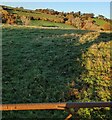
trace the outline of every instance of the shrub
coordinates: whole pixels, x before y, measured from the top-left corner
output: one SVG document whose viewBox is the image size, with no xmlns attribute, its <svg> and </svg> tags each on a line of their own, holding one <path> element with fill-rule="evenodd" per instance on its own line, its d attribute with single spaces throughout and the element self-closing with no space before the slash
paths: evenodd
<svg viewBox="0 0 112 120">
<path fill-rule="evenodd" d="M 112 28 L 112 26 L 108 23 L 107 23 L 103 25 L 103 29 L 106 30 L 111 30 Z"/>
<path fill-rule="evenodd" d="M 28 17 L 24 16 L 22 16 L 21 19 L 23 25 L 29 25 L 30 21 L 30 19 Z"/>
</svg>

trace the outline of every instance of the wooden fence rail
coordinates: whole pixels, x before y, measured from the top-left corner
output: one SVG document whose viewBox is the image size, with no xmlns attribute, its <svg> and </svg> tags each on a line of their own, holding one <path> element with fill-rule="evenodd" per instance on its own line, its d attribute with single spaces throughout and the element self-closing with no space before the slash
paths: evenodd
<svg viewBox="0 0 112 120">
<path fill-rule="evenodd" d="M 63 103 L 35 103 L 31 104 L 33 103 L 23 104 L 0 104 L 0 111 L 4 111 L 19 110 L 68 110 L 68 112 L 71 114 L 64 120 L 67 120 L 72 117 L 72 115 L 69 110 L 69 109 L 73 108 L 73 109 L 77 111 L 81 108 L 89 108 L 100 107 L 100 108 L 104 107 L 108 107 L 112 108 L 112 102 L 67 102 L 67 103 L 65 102 Z"/>
<path fill-rule="evenodd" d="M 54 110 L 52 109 L 57 110 L 62 110 L 72 108 L 76 109 L 79 108 L 77 109 L 82 108 L 87 108 L 102 107 L 112 107 L 112 102 L 70 102 L 66 103 L 35 103 L 31 104 L 33 103 L 23 104 L 0 104 L 0 111 L 4 111 L 15 110 L 51 110 L 49 109 Z"/>
</svg>

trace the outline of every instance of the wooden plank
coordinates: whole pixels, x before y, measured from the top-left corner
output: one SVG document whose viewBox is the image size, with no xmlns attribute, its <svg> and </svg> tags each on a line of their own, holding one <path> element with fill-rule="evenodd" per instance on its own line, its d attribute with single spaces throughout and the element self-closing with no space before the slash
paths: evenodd
<svg viewBox="0 0 112 120">
<path fill-rule="evenodd" d="M 30 104 L 1 104 L 0 106 L 0 110 L 4 111 L 13 110 L 58 110 L 56 109 L 60 110 L 64 110 L 64 109 L 66 105 L 65 103 L 36 103 L 32 104 L 28 103 Z"/>
<path fill-rule="evenodd" d="M 75 108 L 73 109 L 77 108 L 79 109 L 80 108 L 87 108 L 102 107 L 112 107 L 112 102 L 75 102 L 69 103 L 71 102 L 66 103 L 67 102 L 63 103 L 36 103 L 30 104 L 32 103 L 26 104 L 0 104 L 0 111 L 4 111 L 17 110 L 66 110 L 64 109 Z"/>
</svg>

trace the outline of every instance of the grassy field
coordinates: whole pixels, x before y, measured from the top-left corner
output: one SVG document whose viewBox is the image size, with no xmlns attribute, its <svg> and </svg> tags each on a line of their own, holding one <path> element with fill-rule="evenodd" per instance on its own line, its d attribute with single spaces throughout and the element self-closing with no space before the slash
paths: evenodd
<svg viewBox="0 0 112 120">
<path fill-rule="evenodd" d="M 31 20 L 30 23 L 30 25 L 36 26 L 49 27 L 53 27 L 66 28 L 72 28 L 70 29 L 74 28 L 74 26 L 65 24 L 63 23 L 57 23 L 48 21 L 40 20 Z M 52 19 L 56 19 L 61 17 L 59 16 L 57 16 L 44 13 L 38 12 L 31 13 L 29 12 L 16 11 L 12 11 L 15 13 L 21 16 L 27 16 L 32 17 L 30 16 L 37 17 L 38 17 L 42 19 L 46 18 L 47 19 L 51 18 Z"/>
<path fill-rule="evenodd" d="M 105 21 L 100 19 L 94 18 L 94 22 L 95 21 L 97 25 L 102 26 L 107 23 L 109 23 Z"/>
<path fill-rule="evenodd" d="M 62 23 L 57 23 L 48 21 L 38 20 L 31 20 L 30 25 L 33 26 L 46 27 L 51 27 L 64 28 L 72 28 L 70 29 L 75 28 L 71 25 L 69 25 Z"/>
<path fill-rule="evenodd" d="M 32 13 L 28 11 L 29 12 L 22 10 L 24 11 L 19 10 L 19 11 L 14 10 L 16 11 L 13 10 L 13 13 L 15 13 L 21 16 L 25 15 L 23 16 L 30 16 L 28 17 L 32 16 L 42 18 L 40 19 L 47 18 L 51 18 L 55 19 L 58 18 L 54 15 L 52 15 L 40 12 L 34 12 Z"/>
<path fill-rule="evenodd" d="M 111 87 L 110 64 L 110 46 L 112 34 L 87 31 L 75 30 L 45 29 L 30 28 L 18 27 L 3 27 L 3 89 L 3 103 L 31 103 L 54 102 L 66 102 L 87 101 L 85 102 L 94 101 L 112 101 L 111 92 Z M 68 115 L 66 111 L 12 111 L 8 112 L 3 112 L 3 118 L 39 118 L 52 118 L 53 120 L 57 118 L 64 118 Z M 80 109 L 78 113 L 78 117 L 82 120 L 89 119 L 87 120 L 92 120 L 96 119 L 101 120 L 111 120 L 112 118 L 109 108 L 100 110 L 96 108 L 93 112 L 93 109 Z"/>
</svg>

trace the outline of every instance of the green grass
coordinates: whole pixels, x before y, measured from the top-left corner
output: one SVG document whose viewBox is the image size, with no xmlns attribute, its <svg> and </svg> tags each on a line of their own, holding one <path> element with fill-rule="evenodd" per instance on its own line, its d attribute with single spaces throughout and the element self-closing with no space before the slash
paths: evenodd
<svg viewBox="0 0 112 120">
<path fill-rule="evenodd" d="M 13 12 L 21 16 L 30 16 L 28 17 L 32 16 L 43 19 L 46 18 L 54 18 L 52 19 L 58 18 L 54 15 L 46 14 L 47 13 L 36 12 L 30 13 L 29 11 L 25 12 L 27 11 L 24 12 L 20 10 L 21 11 L 18 11 L 14 10 Z"/>
<path fill-rule="evenodd" d="M 30 11 L 24 11 L 24 12 L 21 10 L 18 11 L 14 10 L 13 11 L 14 14 L 18 14 L 20 16 L 27 16 L 32 17 L 32 16 L 37 18 L 46 19 L 44 18 L 48 19 L 50 19 L 48 18 L 55 20 L 53 19 L 61 18 L 58 16 L 52 15 L 44 13 L 39 12 L 35 12 L 31 13 Z M 52 27 L 67 28 L 72 28 L 70 29 L 75 28 L 71 25 L 69 25 L 62 23 L 57 23 L 48 21 L 40 20 L 31 20 L 30 25 L 37 26 L 48 27 Z"/>
<path fill-rule="evenodd" d="M 16 27 L 4 27 L 3 30 L 3 90 L 3 94 L 2 98 L 4 103 L 35 103 L 50 102 L 54 102 L 87 101 L 85 102 L 92 101 L 111 101 L 110 87 L 111 85 L 109 80 L 104 80 L 103 76 L 109 79 L 110 74 L 109 73 L 109 54 L 110 34 L 106 33 L 101 33 L 86 31 L 77 30 L 43 29 L 32 28 Z M 59 117 L 63 119 L 67 116 L 67 112 L 63 111 L 9 111 L 7 112 L 3 112 L 3 118 L 36 118 L 50 118 L 55 119 Z M 104 120 L 108 119 L 109 115 L 110 115 L 109 110 L 102 110 L 104 111 L 97 110 L 93 112 L 89 109 L 79 110 L 79 118 L 84 119 L 90 119 L 88 118 L 95 119 Z M 103 68 L 101 61 L 105 65 Z M 93 72 L 98 70 L 99 72 Z M 78 91 L 78 95 L 76 92 L 74 91 Z M 100 56 L 98 59 L 98 54 Z"/>
<path fill-rule="evenodd" d="M 63 23 L 57 23 L 48 21 L 38 20 L 31 20 L 30 24 L 31 26 L 35 26 L 48 27 L 52 27 L 65 28 L 72 28 L 70 29 L 75 28 L 71 25 L 67 25 Z"/>
<path fill-rule="evenodd" d="M 105 21 L 100 19 L 94 18 L 94 20 L 98 26 L 99 25 L 102 26 L 108 22 Z"/>
</svg>

